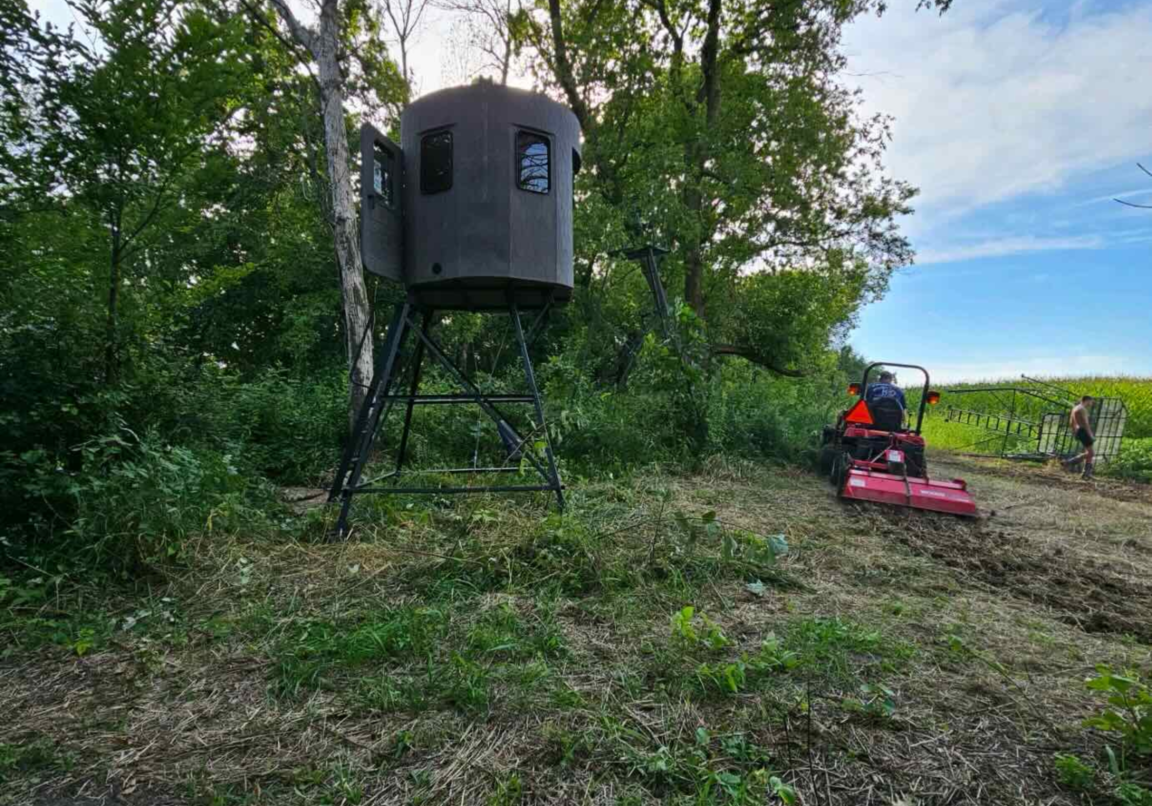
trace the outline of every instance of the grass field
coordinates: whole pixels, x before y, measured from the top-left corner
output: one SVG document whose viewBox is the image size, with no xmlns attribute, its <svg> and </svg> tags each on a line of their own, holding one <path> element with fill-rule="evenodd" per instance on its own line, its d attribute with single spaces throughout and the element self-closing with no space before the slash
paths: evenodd
<svg viewBox="0 0 1152 806">
<path fill-rule="evenodd" d="M 1103 747 L 1119 740 L 1081 722 L 1101 710 L 1104 694 L 1084 686 L 1097 664 L 1147 669 L 1152 660 L 1152 488 L 1103 481 L 1090 484 L 1008 463 L 936 459 L 935 474 L 966 477 L 985 517 L 975 522 L 838 503 L 824 481 L 800 470 L 717 462 L 693 477 L 650 473 L 615 482 L 574 482 L 566 515 L 550 514 L 543 502 L 490 498 L 415 503 L 363 512 L 350 543 L 307 542 L 322 526 L 315 512 L 284 521 L 283 532 L 237 540 L 206 536 L 191 554 L 197 563 L 168 582 L 134 593 L 71 586 L 68 593 L 7 596 L 1 639 L 0 803 L 70 806 L 108 802 L 131 804 L 764 804 L 924 806 L 931 804 L 1108 804 L 1121 783 L 1111 771 Z M 1128 787 L 1144 773 L 1130 769 Z"/>
</svg>

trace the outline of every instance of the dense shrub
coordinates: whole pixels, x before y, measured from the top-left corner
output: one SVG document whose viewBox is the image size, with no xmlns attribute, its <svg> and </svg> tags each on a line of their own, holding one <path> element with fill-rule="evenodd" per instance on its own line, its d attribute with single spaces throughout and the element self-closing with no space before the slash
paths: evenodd
<svg viewBox="0 0 1152 806">
<path fill-rule="evenodd" d="M 309 377 L 295 376 L 280 368 L 272 368 L 251 381 L 229 376 L 217 390 L 204 390 L 216 400 L 210 421 L 203 422 L 205 437 L 220 449 L 232 444 L 241 454 L 236 460 L 250 470 L 286 485 L 313 482 L 331 470 L 347 428 L 347 381 L 340 369 Z"/>
<path fill-rule="evenodd" d="M 711 375 L 696 379 L 706 438 L 699 446 L 684 431 L 699 427 L 692 421 L 695 411 L 684 412 L 698 402 L 670 394 L 667 387 L 678 382 L 667 370 L 653 369 L 647 363 L 667 363 L 667 356 L 645 348 L 626 390 L 595 385 L 568 354 L 553 357 L 539 373 L 547 381 L 550 426 L 564 460 L 582 471 L 626 468 L 655 462 L 694 465 L 710 455 L 725 453 L 751 458 L 802 461 L 816 444 L 819 431 L 845 404 L 846 375 L 832 363 L 807 377 L 799 379 L 778 377 L 740 358 L 713 365 Z"/>
<path fill-rule="evenodd" d="M 346 386 L 338 371 L 306 379 L 275 368 L 247 380 L 215 364 L 185 363 L 168 357 L 137 368 L 133 378 L 105 391 L 88 391 L 79 386 L 46 387 L 39 398 L 30 395 L 5 412 L 8 434 L 0 453 L 0 526 L 7 540 L 6 555 L 36 564 L 97 565 L 119 569 L 142 565 L 153 567 L 180 560 L 187 536 L 259 518 L 270 501 L 268 479 L 285 484 L 314 482 L 332 467 L 346 426 Z"/>
<path fill-rule="evenodd" d="M 38 566 L 49 565 L 60 571 L 96 566 L 123 571 L 160 568 L 183 561 L 187 538 L 196 534 L 231 529 L 263 519 L 270 499 L 267 490 L 238 470 L 232 455 L 204 448 L 192 448 L 169 444 L 155 429 L 140 436 L 121 422 L 116 431 L 91 438 L 75 448 L 81 460 L 77 470 L 67 471 L 48 454 L 31 452 L 22 457 L 22 490 L 27 501 L 41 505 L 28 507 L 21 540 L 8 546 Z"/>
</svg>

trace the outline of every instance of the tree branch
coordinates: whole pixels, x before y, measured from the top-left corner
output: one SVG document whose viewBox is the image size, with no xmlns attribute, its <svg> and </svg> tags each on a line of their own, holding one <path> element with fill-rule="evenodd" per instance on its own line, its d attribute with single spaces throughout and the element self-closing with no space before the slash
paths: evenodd
<svg viewBox="0 0 1152 806">
<path fill-rule="evenodd" d="M 702 80 L 698 100 L 706 104 L 706 117 L 709 124 L 713 123 L 718 112 L 719 90 L 717 63 L 718 59 L 721 0 L 709 0 L 707 20 L 707 31 L 701 50 L 701 66 Z"/>
<path fill-rule="evenodd" d="M 250 17 L 266 30 L 270 32 L 288 51 L 296 57 L 299 63 L 303 65 L 315 85 L 319 88 L 319 82 L 308 61 L 299 57 L 298 49 L 303 46 L 308 52 L 309 58 L 313 55 L 311 49 L 301 41 L 294 42 L 287 40 L 274 25 L 270 24 L 260 10 L 254 7 L 246 0 L 239 0 L 240 4 L 248 13 Z"/>
<path fill-rule="evenodd" d="M 288 26 L 293 38 L 304 47 L 315 57 L 316 53 L 315 33 L 300 22 L 284 0 L 270 0 L 279 15 Z"/>
<path fill-rule="evenodd" d="M 1143 205 L 1124 201 L 1118 198 L 1114 198 L 1113 200 L 1123 205 L 1139 209 L 1152 209 L 1152 205 Z M 1137 167 L 1146 174 L 1152 178 L 1152 172 L 1141 163 L 1137 163 Z"/>
<path fill-rule="evenodd" d="M 710 351 L 713 356 L 723 356 L 727 355 L 741 357 L 766 369 L 778 375 L 795 378 L 806 377 L 809 373 L 804 371 L 785 369 L 774 364 L 771 360 L 748 349 L 733 344 L 715 344 L 710 346 Z"/>
<path fill-rule="evenodd" d="M 589 111 L 579 92 L 572 70 L 563 33 L 560 0 L 549 0 L 550 25 L 555 55 L 555 69 L 558 80 L 582 128 L 587 133 L 590 120 Z"/>
</svg>

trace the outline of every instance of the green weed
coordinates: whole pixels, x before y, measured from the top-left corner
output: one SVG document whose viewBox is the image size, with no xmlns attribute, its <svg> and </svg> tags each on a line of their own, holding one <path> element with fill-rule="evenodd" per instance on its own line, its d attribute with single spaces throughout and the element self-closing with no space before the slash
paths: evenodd
<svg viewBox="0 0 1152 806">
<path fill-rule="evenodd" d="M 874 671 L 891 672 L 898 670 L 916 652 L 911 645 L 885 639 L 879 631 L 838 617 L 805 619 L 789 626 L 782 646 L 795 654 L 796 664 L 815 671 L 832 683 L 848 683 L 870 674 Z"/>
<path fill-rule="evenodd" d="M 18 743 L 0 743 L 0 784 L 26 777 L 36 777 L 52 771 L 65 771 L 71 769 L 73 762 L 72 755 L 62 751 L 47 737 Z"/>
<path fill-rule="evenodd" d="M 381 613 L 364 622 L 340 624 L 317 620 L 294 622 L 288 635 L 282 639 L 276 651 L 277 659 L 273 674 L 273 691 L 282 696 L 295 696 L 303 689 L 321 688 L 330 676 L 370 661 L 383 661 L 417 657 L 428 653 L 445 628 L 445 617 L 441 610 L 430 608 L 403 607 Z"/>
<path fill-rule="evenodd" d="M 505 603 L 482 614 L 467 634 L 465 644 L 469 653 L 499 659 L 524 659 L 537 656 L 553 658 L 562 656 L 566 651 L 562 634 L 548 614 L 531 624 L 526 624 L 513 607 Z"/>
<path fill-rule="evenodd" d="M 693 606 L 686 606 L 671 616 L 671 629 L 673 645 L 691 651 L 703 648 L 713 651 L 721 650 L 730 643 L 718 625 L 702 613 L 697 614 Z"/>
<path fill-rule="evenodd" d="M 771 756 L 742 733 L 713 737 L 710 731 L 702 727 L 696 730 L 691 741 L 677 740 L 669 744 L 655 747 L 639 745 L 636 733 L 622 732 L 613 739 L 622 752 L 628 773 L 643 780 L 653 795 L 667 799 L 668 795 L 688 796 L 690 802 L 697 804 L 737 804 L 751 806 L 765 803 L 769 795 L 775 795 L 780 802 L 787 804 L 799 803 L 797 793 L 771 770 Z"/>
<path fill-rule="evenodd" d="M 524 792 L 520 777 L 514 773 L 509 773 L 497 779 L 493 790 L 486 800 L 487 806 L 514 806 L 522 802 Z"/>
<path fill-rule="evenodd" d="M 579 731 L 547 722 L 541 730 L 549 755 L 553 763 L 568 767 L 589 761 L 597 747 L 596 733 L 589 731 Z"/>
<path fill-rule="evenodd" d="M 359 680 L 352 694 L 356 700 L 367 707 L 382 711 L 406 711 L 415 713 L 432 709 L 454 709 L 464 712 L 474 712 L 487 709 L 491 699 L 492 671 L 489 667 L 454 652 L 447 660 L 442 661 L 429 656 L 424 662 L 421 671 L 398 674 L 390 671 Z"/>
<path fill-rule="evenodd" d="M 1086 681 L 1087 688 L 1103 695 L 1107 703 L 1100 713 L 1084 721 L 1084 726 L 1098 729 L 1119 740 L 1121 752 L 1119 761 L 1121 771 L 1125 770 L 1127 759 L 1131 756 L 1147 756 L 1152 754 L 1152 688 L 1135 672 L 1116 674 L 1106 665 L 1101 664 L 1096 667 L 1096 675 Z"/>
<path fill-rule="evenodd" d="M 1057 753 L 1054 758 L 1054 764 L 1060 783 L 1068 788 L 1079 791 L 1089 791 L 1095 784 L 1095 770 L 1086 764 L 1076 755 Z"/>
</svg>

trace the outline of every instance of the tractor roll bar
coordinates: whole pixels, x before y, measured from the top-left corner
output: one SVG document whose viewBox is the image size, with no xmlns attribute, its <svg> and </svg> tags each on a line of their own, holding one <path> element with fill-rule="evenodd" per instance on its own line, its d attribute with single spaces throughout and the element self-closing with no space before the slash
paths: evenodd
<svg viewBox="0 0 1152 806">
<path fill-rule="evenodd" d="M 917 434 L 921 433 L 921 428 L 929 393 L 930 379 L 928 371 L 923 366 L 888 362 L 875 362 L 870 364 L 865 368 L 859 392 L 859 399 L 864 400 L 867 391 L 869 374 L 875 367 L 894 367 L 914 369 L 922 373 L 924 377 L 924 384 L 921 396 L 916 426 L 913 432 Z"/>
</svg>

